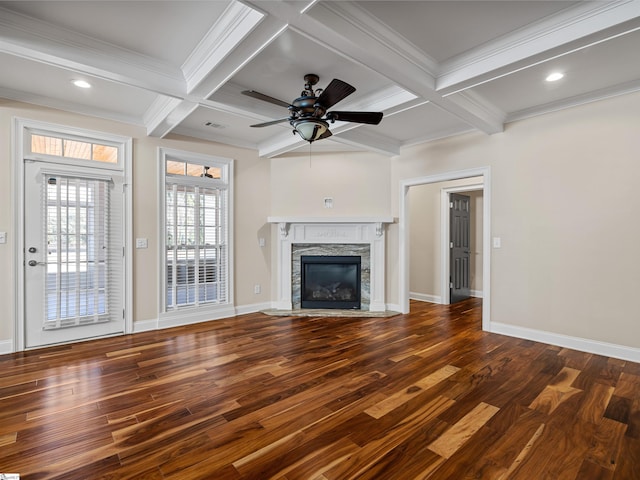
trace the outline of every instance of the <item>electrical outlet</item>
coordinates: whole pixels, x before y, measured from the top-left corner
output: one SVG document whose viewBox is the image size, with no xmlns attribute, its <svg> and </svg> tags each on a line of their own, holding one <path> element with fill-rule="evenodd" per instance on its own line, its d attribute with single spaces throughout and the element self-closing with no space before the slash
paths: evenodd
<svg viewBox="0 0 640 480">
<path fill-rule="evenodd" d="M 0 232 L 0 244 L 5 244 L 7 240 L 7 232 Z"/>
<path fill-rule="evenodd" d="M 259 284 L 255 284 L 254 287 L 254 294 L 260 294 L 261 292 L 261 285 Z"/>
<path fill-rule="evenodd" d="M 333 198 L 331 197 L 325 197 L 323 200 L 324 204 L 324 208 L 333 208 Z"/>
</svg>

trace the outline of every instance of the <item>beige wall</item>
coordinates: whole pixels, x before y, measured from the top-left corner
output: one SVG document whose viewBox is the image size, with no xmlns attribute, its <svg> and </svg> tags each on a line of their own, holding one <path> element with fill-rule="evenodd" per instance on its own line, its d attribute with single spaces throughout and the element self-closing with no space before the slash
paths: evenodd
<svg viewBox="0 0 640 480">
<path fill-rule="evenodd" d="M 308 152 L 299 156 L 271 159 L 271 215 L 278 216 L 284 215 L 333 216 L 370 216 L 390 214 L 390 160 L 386 157 L 371 153 L 352 153 L 330 154 L 319 152 L 313 152 L 313 145 L 310 159 Z M 326 197 L 333 197 L 333 209 L 325 209 L 323 199 Z"/>
<path fill-rule="evenodd" d="M 636 348 L 640 347 L 640 324 L 634 298 L 640 287 L 640 250 L 636 247 L 640 234 L 640 222 L 636 221 L 640 198 L 636 192 L 640 169 L 640 92 L 560 111 L 507 125 L 505 132 L 490 136 L 471 134 L 404 149 L 392 165 L 392 197 L 394 214 L 398 213 L 398 188 L 402 180 L 484 166 L 491 166 L 491 210 L 492 236 L 502 237 L 502 248 L 491 250 L 491 321 L 500 323 Z M 398 303 L 398 268 L 390 268 L 389 301 Z M 389 236 L 391 245 L 398 245 L 398 227 L 393 225 Z"/>
<path fill-rule="evenodd" d="M 260 249 L 258 239 L 269 235 L 266 219 L 270 212 L 269 175 L 269 162 L 258 157 L 257 152 L 184 137 L 172 137 L 165 139 L 147 137 L 144 128 L 0 99 L 0 168 L 5 174 L 0 179 L 0 231 L 8 231 L 8 242 L 0 247 L 0 302 L 5 312 L 0 318 L 0 341 L 12 340 L 15 319 L 14 304 L 15 289 L 13 256 L 14 239 L 12 211 L 14 202 L 12 182 L 13 174 L 13 160 L 10 154 L 12 120 L 14 116 L 133 137 L 133 237 L 148 237 L 148 249 L 134 249 L 133 267 L 134 281 L 133 290 L 134 322 L 157 319 L 159 311 L 158 284 L 158 163 L 157 148 L 161 146 L 235 159 L 235 223 L 234 244 L 235 252 L 235 304 L 239 306 L 268 303 L 270 299 L 270 256 L 268 246 Z M 254 284 L 261 284 L 262 294 L 253 294 Z"/>
<path fill-rule="evenodd" d="M 635 189 L 640 173 L 640 92 L 509 124 L 501 135 L 469 134 L 403 149 L 400 156 L 390 159 L 370 153 L 325 154 L 319 151 L 270 160 L 257 158 L 257 152 L 183 138 L 149 139 L 142 128 L 0 100 L 0 165 L 5 174 L 0 180 L 0 231 L 8 231 L 8 243 L 0 246 L 0 301 L 6 310 L 0 321 L 0 341 L 13 337 L 13 299 L 15 291 L 13 274 L 12 163 L 10 156 L 10 132 L 12 115 L 134 137 L 134 237 L 149 237 L 149 249 L 134 251 L 134 321 L 158 318 L 156 146 L 164 146 L 236 158 L 235 200 L 236 304 L 248 306 L 268 301 L 274 296 L 269 292 L 271 243 L 261 250 L 258 238 L 273 238 L 276 229 L 265 222 L 268 215 L 311 215 L 318 216 L 399 215 L 399 185 L 404 180 L 486 166 L 491 167 L 491 234 L 502 238 L 502 248 L 491 250 L 491 320 L 496 323 L 640 348 L 640 323 L 633 299 L 640 287 L 637 213 L 640 201 Z M 387 228 L 387 303 L 399 306 L 398 223 Z M 324 209 L 323 197 L 333 197 L 334 209 Z M 263 285 L 262 295 L 252 294 L 255 283 Z"/>
<path fill-rule="evenodd" d="M 409 208 L 409 275 L 409 288 L 412 298 L 430 301 L 441 301 L 442 292 L 441 277 L 442 262 L 441 241 L 442 232 L 441 225 L 441 193 L 442 189 L 482 183 L 482 177 L 461 180 L 442 182 L 413 186 L 409 190 L 408 204 Z M 462 193 L 470 197 L 471 213 L 470 229 L 471 251 L 470 262 L 471 290 L 482 294 L 482 256 L 483 252 L 482 233 L 482 216 L 483 212 L 482 191 L 467 191 Z"/>
</svg>

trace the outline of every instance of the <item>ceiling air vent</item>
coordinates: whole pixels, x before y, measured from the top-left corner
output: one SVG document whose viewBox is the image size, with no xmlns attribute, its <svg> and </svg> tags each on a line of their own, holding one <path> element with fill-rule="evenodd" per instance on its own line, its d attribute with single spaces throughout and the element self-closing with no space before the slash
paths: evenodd
<svg viewBox="0 0 640 480">
<path fill-rule="evenodd" d="M 220 129 L 227 127 L 224 125 L 209 121 L 208 121 L 204 123 L 204 126 L 211 128 Z"/>
</svg>

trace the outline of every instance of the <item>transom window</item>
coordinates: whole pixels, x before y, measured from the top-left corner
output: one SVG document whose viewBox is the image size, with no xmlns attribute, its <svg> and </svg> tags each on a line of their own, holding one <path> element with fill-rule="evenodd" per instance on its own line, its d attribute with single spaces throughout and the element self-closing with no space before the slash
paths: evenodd
<svg viewBox="0 0 640 480">
<path fill-rule="evenodd" d="M 166 312 L 188 307 L 211 306 L 230 303 L 230 228 L 229 219 L 231 207 L 230 184 L 231 160 L 170 150 L 161 149 L 165 176 L 164 195 L 164 236 L 165 252 L 163 269 L 165 273 L 164 290 L 164 308 Z"/>
<path fill-rule="evenodd" d="M 31 153 L 84 160 L 115 164 L 118 163 L 118 147 L 94 142 L 54 136 L 37 134 L 33 133 L 31 136 L 31 142 L 30 149 Z"/>
</svg>

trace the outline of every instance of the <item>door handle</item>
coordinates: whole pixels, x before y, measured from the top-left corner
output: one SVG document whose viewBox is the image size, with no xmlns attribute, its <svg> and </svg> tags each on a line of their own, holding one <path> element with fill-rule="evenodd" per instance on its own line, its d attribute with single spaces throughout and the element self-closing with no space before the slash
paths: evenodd
<svg viewBox="0 0 640 480">
<path fill-rule="evenodd" d="M 44 262 L 38 262 L 35 260 L 30 260 L 28 263 L 28 265 L 33 267 L 39 265 L 46 265 L 46 263 Z"/>
</svg>

